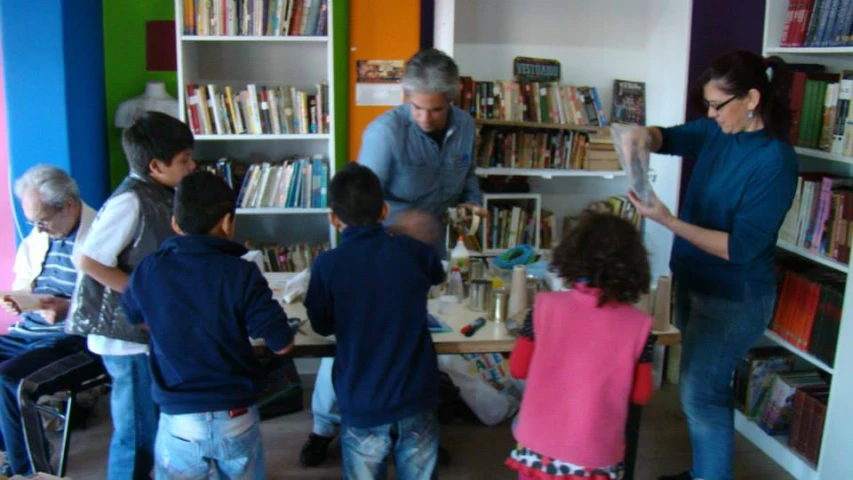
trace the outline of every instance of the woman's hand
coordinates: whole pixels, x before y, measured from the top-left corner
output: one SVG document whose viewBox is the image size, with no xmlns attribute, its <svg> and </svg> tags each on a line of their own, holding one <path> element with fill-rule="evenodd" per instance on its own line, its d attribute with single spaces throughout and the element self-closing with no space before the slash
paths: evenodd
<svg viewBox="0 0 853 480">
<path fill-rule="evenodd" d="M 658 223 L 671 230 L 671 224 L 674 217 L 668 208 L 661 202 L 653 191 L 649 191 L 649 200 L 648 204 L 644 204 L 636 195 L 633 191 L 629 191 L 628 196 L 631 202 L 637 210 L 639 214 Z"/>
</svg>

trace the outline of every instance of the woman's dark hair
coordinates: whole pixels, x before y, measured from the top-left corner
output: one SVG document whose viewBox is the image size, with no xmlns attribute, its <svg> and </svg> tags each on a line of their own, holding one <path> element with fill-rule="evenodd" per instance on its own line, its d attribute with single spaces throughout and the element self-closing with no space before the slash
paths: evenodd
<svg viewBox="0 0 853 480">
<path fill-rule="evenodd" d="M 649 291 L 650 281 L 650 270 L 647 253 L 638 230 L 627 220 L 608 213 L 585 212 L 577 226 L 573 228 L 554 250 L 552 264 L 558 271 L 560 277 L 568 283 L 576 282 L 585 279 L 590 287 L 598 288 L 602 292 L 598 303 L 599 307 L 609 302 L 626 303 L 636 303 L 639 299 L 640 295 Z"/>
<path fill-rule="evenodd" d="M 765 131 L 776 138 L 787 139 L 792 121 L 792 114 L 789 107 L 792 76 L 789 68 L 785 61 L 776 56 L 765 58 L 747 51 L 738 51 L 720 57 L 714 60 L 711 65 L 699 78 L 692 88 L 690 97 L 697 109 L 706 112 L 708 107 L 705 103 L 703 88 L 709 81 L 716 81 L 721 90 L 738 98 L 745 97 L 752 88 L 760 92 L 760 101 L 756 111 L 764 123 Z"/>
</svg>

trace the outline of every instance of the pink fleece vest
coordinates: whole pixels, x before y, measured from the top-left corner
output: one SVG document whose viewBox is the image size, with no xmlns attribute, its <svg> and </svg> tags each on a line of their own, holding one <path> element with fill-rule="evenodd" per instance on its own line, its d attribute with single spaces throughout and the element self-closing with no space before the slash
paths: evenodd
<svg viewBox="0 0 853 480">
<path fill-rule="evenodd" d="M 625 445 L 625 428 L 635 369 L 650 332 L 652 319 L 632 306 L 621 304 L 597 307 L 597 293 L 582 286 L 568 292 L 542 293 L 536 296 L 534 311 L 534 348 L 522 402 L 519 423 L 516 430 L 516 438 L 522 445 L 546 456 L 590 468 L 607 466 L 623 461 Z"/>
</svg>

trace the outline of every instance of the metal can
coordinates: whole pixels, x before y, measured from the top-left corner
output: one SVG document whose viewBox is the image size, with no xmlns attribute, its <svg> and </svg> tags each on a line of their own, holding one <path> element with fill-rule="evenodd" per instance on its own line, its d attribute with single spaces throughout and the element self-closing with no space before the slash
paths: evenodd
<svg viewBox="0 0 853 480">
<path fill-rule="evenodd" d="M 489 319 L 497 323 L 502 324 L 506 322 L 508 317 L 509 295 L 509 290 L 505 289 L 498 289 L 492 291 L 489 314 Z"/>
<path fill-rule="evenodd" d="M 485 261 L 480 258 L 472 258 L 470 262 L 470 280 L 477 280 L 485 278 Z"/>
<path fill-rule="evenodd" d="M 470 283 L 469 309 L 478 312 L 486 312 L 489 308 L 489 304 L 492 286 L 490 280 L 474 279 Z"/>
</svg>

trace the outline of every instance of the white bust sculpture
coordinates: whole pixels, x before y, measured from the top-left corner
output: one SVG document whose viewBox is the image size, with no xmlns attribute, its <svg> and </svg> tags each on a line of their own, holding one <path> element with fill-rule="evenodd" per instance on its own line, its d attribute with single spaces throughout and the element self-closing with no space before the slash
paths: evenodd
<svg viewBox="0 0 853 480">
<path fill-rule="evenodd" d="M 116 111 L 114 125 L 119 128 L 126 128 L 132 125 L 137 116 L 145 111 L 157 111 L 167 114 L 180 119 L 178 101 L 167 93 L 164 82 L 148 82 L 143 94 L 120 103 Z"/>
</svg>

